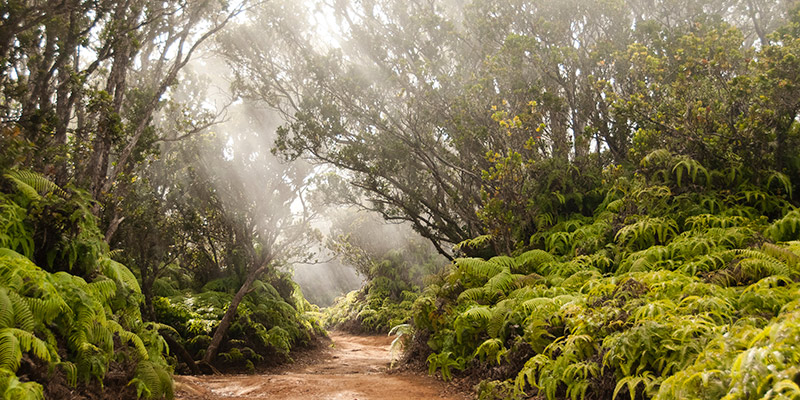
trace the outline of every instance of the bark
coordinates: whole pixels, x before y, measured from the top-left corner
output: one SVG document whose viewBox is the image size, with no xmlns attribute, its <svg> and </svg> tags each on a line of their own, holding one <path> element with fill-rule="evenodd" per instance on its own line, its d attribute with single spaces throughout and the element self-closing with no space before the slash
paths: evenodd
<svg viewBox="0 0 800 400">
<path fill-rule="evenodd" d="M 119 217 L 117 208 L 115 211 L 114 216 L 109 224 L 107 231 L 106 229 L 105 239 L 104 237 L 105 242 L 110 244 L 113 236 L 116 232 L 120 225 L 125 219 L 125 217 Z"/>
<path fill-rule="evenodd" d="M 218 354 L 220 346 L 236 314 L 238 306 L 249 291 L 255 280 L 271 266 L 271 258 L 262 263 L 260 267 L 251 272 L 233 298 L 227 310 L 219 324 L 201 362 L 211 366 Z"/>
<path fill-rule="evenodd" d="M 153 295 L 154 275 L 153 271 L 149 271 L 148 277 L 142 279 L 142 285 L 141 289 L 144 296 L 145 308 L 145 315 L 148 320 L 155 321 L 156 319 L 153 301 Z"/>
<path fill-rule="evenodd" d="M 191 371 L 194 375 L 199 375 L 202 373 L 198 365 L 193 358 L 183 346 L 175 339 L 168 333 L 165 332 L 160 335 L 165 339 L 171 351 L 183 361 Z"/>
<path fill-rule="evenodd" d="M 748 4 L 747 8 L 749 16 L 753 24 L 754 29 L 759 39 L 761 46 L 765 46 L 769 44 L 767 36 L 759 20 L 759 11 L 755 5 L 752 0 L 748 0 Z"/>
</svg>

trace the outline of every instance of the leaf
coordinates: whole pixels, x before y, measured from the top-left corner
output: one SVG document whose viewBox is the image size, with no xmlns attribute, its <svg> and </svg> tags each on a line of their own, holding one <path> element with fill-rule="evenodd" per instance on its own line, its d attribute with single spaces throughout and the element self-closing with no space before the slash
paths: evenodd
<svg viewBox="0 0 800 400">
<path fill-rule="evenodd" d="M 636 400 L 636 391 L 637 387 L 641 384 L 647 387 L 649 383 L 653 381 L 654 376 L 648 371 L 641 375 L 627 376 L 619 380 L 617 384 L 613 393 L 612 400 L 616 399 L 616 398 L 623 387 L 627 387 L 631 400 Z"/>
</svg>

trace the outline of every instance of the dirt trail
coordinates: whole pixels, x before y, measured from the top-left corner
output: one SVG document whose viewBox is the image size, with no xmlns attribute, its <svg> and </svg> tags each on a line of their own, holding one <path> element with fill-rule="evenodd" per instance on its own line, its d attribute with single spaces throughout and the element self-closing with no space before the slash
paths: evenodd
<svg viewBox="0 0 800 400">
<path fill-rule="evenodd" d="M 298 360 L 285 371 L 268 375 L 175 376 L 177 399 L 225 400 L 230 399 L 323 399 L 340 400 L 395 399 L 399 400 L 424 399 L 463 399 L 460 395 L 445 394 L 445 385 L 439 381 L 422 374 L 404 373 L 389 373 L 391 338 L 386 336 L 357 336 L 344 333 L 331 332 L 332 346 L 311 359 Z"/>
</svg>

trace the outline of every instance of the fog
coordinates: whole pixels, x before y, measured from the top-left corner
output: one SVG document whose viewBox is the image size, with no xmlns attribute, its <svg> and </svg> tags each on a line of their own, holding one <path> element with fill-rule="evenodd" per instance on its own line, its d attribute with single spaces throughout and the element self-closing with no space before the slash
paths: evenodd
<svg viewBox="0 0 800 400">
<path fill-rule="evenodd" d="M 233 87 L 235 76 L 214 47 L 209 47 L 183 70 L 181 83 L 171 92 L 175 101 L 186 105 L 184 111 L 213 120 L 213 124 L 194 138 L 202 142 L 199 166 L 195 166 L 215 188 L 227 212 L 252 221 L 251 226 L 261 234 L 275 236 L 275 246 L 280 258 L 279 268 L 292 273 L 307 299 L 312 303 L 323 307 L 331 305 L 336 298 L 362 286 L 367 278 L 332 249 L 332 241 L 346 236 L 377 260 L 393 249 L 405 249 L 411 243 L 423 243 L 430 253 L 435 253 L 432 247 L 407 224 L 387 222 L 377 214 L 356 206 L 345 204 L 330 187 L 319 185 L 318 175 L 333 174 L 346 180 L 347 173 L 328 166 L 319 168 L 301 159 L 288 161 L 272 153 L 278 127 L 287 123 L 283 115 L 263 102 L 237 95 Z M 162 118 L 162 124 L 179 124 L 177 119 Z M 301 235 L 296 234 L 299 229 L 305 232 Z"/>
<path fill-rule="evenodd" d="M 640 41 L 636 26 L 642 20 L 660 21 L 666 29 L 677 29 L 694 14 L 709 13 L 740 29 L 744 46 L 765 42 L 762 32 L 776 29 L 785 14 L 786 6 L 763 1 L 760 20 L 736 1 L 687 2 L 686 7 L 675 7 L 675 2 L 626 1 L 620 8 L 593 2 L 467 2 L 451 0 L 416 2 L 380 1 L 350 2 L 310 1 L 254 2 L 186 67 L 172 97 L 191 105 L 190 110 L 217 116 L 217 123 L 202 133 L 208 142 L 200 168 L 211 180 L 229 212 L 238 214 L 267 241 L 315 304 L 326 305 L 335 297 L 360 286 L 363 279 L 345 259 L 330 251 L 343 234 L 377 259 L 389 251 L 428 241 L 442 254 L 453 257 L 452 244 L 507 228 L 480 216 L 484 173 L 494 167 L 485 154 L 519 148 L 530 163 L 558 156 L 566 158 L 603 150 L 600 137 L 582 137 L 594 112 L 597 86 L 586 81 L 586 76 L 608 77 L 607 83 L 622 84 L 601 58 L 624 53 L 628 44 Z M 500 129 L 503 117 L 528 114 L 528 126 Z M 556 96 L 565 101 L 557 106 L 531 106 L 533 100 Z M 338 185 L 323 185 L 317 177 L 326 174 L 340 181 Z M 502 250 L 510 253 L 516 244 L 507 239 Z M 608 51 L 592 55 L 598 45 Z M 552 20 L 550 25 L 540 23 L 543 18 Z"/>
</svg>

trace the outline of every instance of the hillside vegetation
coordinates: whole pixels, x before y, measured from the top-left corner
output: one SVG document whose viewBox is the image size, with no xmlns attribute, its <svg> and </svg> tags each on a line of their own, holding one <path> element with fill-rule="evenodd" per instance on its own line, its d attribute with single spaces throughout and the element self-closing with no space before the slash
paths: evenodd
<svg viewBox="0 0 800 400">
<path fill-rule="evenodd" d="M 167 345 L 158 330 L 168 327 L 155 322 L 144 322 L 139 307 L 143 294 L 135 276 L 127 267 L 114 260 L 97 227 L 84 192 L 72 189 L 64 190 L 39 175 L 23 171 L 8 171 L 3 178 L 9 191 L 0 193 L 0 277 L 0 394 L 10 399 L 47 398 L 68 397 L 62 390 L 79 385 L 90 391 L 99 391 L 103 384 L 116 385 L 139 396 L 150 398 L 171 397 L 173 390 L 170 366 L 166 358 Z"/>
<path fill-rule="evenodd" d="M 791 184 L 785 176 L 776 175 L 759 186 L 746 182 L 737 170 L 709 172 L 697 163 L 659 151 L 644 158 L 641 166 L 648 171 L 634 177 L 614 179 L 592 216 L 568 215 L 531 238 L 532 250 L 488 258 L 459 258 L 412 306 L 416 337 L 433 350 L 427 360 L 431 373 L 438 371 L 444 380 L 459 374 L 473 374 L 488 379 L 479 386 L 480 398 L 517 398 L 535 395 L 547 398 L 596 399 L 623 398 L 692 399 L 735 399 L 794 398 L 798 395 L 797 345 L 800 337 L 797 322 L 800 299 L 800 213 L 790 202 Z M 480 237 L 461 246 L 480 247 L 487 241 Z M 693 172 L 682 169 L 693 164 Z"/>
<path fill-rule="evenodd" d="M 154 290 L 155 319 L 144 319 L 140 308 L 146 309 L 138 275 L 114 259 L 116 255 L 103 240 L 90 209 L 86 193 L 72 187 L 63 189 L 40 175 L 26 171 L 12 170 L 5 173 L 0 200 L 0 316 L 0 393 L 7 399 L 74 398 L 76 392 L 91 398 L 173 398 L 172 372 L 201 372 L 193 360 L 201 360 L 237 286 L 234 278 L 218 278 L 197 290 L 169 276 L 159 279 Z M 304 299 L 300 290 L 286 275 L 275 272 L 257 280 L 241 305 L 223 344 L 215 367 L 252 373 L 256 365 L 284 361 L 293 347 L 309 343 L 315 336 L 325 334 L 314 315 L 315 308 Z"/>
</svg>

